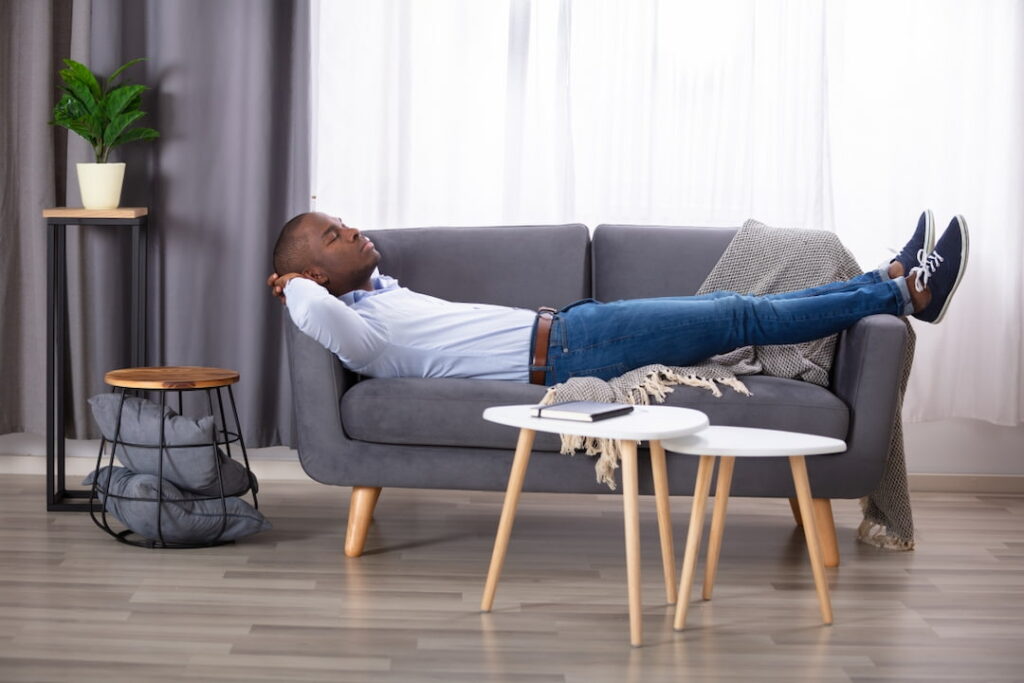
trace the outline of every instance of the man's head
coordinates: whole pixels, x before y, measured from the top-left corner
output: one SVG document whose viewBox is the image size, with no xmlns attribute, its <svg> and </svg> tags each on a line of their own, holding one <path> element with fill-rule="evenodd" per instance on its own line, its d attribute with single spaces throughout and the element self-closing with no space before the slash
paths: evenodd
<svg viewBox="0 0 1024 683">
<path fill-rule="evenodd" d="M 274 249 L 274 271 L 280 275 L 297 273 L 322 285 L 335 296 L 357 289 L 370 289 L 370 277 L 380 260 L 380 255 L 369 240 L 358 230 L 347 226 L 338 218 L 321 213 L 311 212 L 298 215 L 287 222 L 282 229 Z"/>
</svg>

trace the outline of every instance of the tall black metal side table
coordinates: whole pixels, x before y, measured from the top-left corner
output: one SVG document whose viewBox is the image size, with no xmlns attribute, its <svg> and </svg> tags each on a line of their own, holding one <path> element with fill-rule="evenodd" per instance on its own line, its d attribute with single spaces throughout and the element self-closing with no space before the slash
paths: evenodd
<svg viewBox="0 0 1024 683">
<path fill-rule="evenodd" d="M 105 210 L 59 207 L 42 210 L 47 224 L 47 380 L 46 429 L 47 433 L 46 498 L 48 511 L 89 511 L 90 489 L 70 490 L 66 488 L 65 455 L 65 385 L 67 353 L 67 331 L 65 322 L 67 310 L 66 231 L 67 225 L 125 227 L 131 228 L 130 364 L 135 367 L 146 365 L 146 294 L 148 207 L 130 207 Z"/>
</svg>

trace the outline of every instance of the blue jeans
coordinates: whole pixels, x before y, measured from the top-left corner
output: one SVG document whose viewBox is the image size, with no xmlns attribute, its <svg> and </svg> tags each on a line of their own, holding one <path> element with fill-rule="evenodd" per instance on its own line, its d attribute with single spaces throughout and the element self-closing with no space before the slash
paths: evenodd
<svg viewBox="0 0 1024 683">
<path fill-rule="evenodd" d="M 647 364 L 692 365 L 710 357 L 750 345 L 792 344 L 826 337 L 846 329 L 865 316 L 883 313 L 906 316 L 913 310 L 904 278 L 890 279 L 883 268 L 845 281 L 798 291 L 762 296 L 744 295 L 732 292 L 715 292 L 707 295 L 626 300 L 604 303 L 589 299 L 576 302 L 557 312 L 552 323 L 547 362 L 545 380 L 548 386 L 578 376 L 593 376 L 606 380 Z"/>
</svg>

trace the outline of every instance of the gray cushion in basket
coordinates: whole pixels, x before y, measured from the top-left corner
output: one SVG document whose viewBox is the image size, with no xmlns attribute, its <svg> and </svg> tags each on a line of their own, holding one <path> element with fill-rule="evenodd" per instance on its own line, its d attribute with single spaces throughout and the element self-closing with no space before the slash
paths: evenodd
<svg viewBox="0 0 1024 683">
<path fill-rule="evenodd" d="M 167 446 L 207 445 L 194 448 L 171 448 L 164 450 L 162 475 L 164 479 L 185 490 L 209 496 L 221 496 L 217 470 L 219 461 L 225 496 L 240 495 L 248 490 L 251 482 L 246 467 L 209 445 L 214 441 L 214 417 L 209 416 L 196 420 L 176 414 L 171 408 L 164 406 L 162 414 L 160 405 L 142 398 L 125 397 L 120 428 L 120 442 L 153 445 L 154 449 L 117 445 L 114 452 L 119 461 L 135 473 L 157 475 L 159 471 L 160 438 L 161 422 L 164 426 L 164 441 Z M 108 441 L 113 440 L 117 430 L 117 417 L 121 396 L 116 393 L 103 393 L 89 399 L 94 417 L 103 435 Z"/>
<path fill-rule="evenodd" d="M 235 497 L 208 499 L 195 500 L 198 496 L 179 489 L 165 480 L 162 486 L 163 500 L 160 524 L 164 542 L 186 544 L 237 540 L 272 527 L 262 514 L 242 499 Z M 128 528 L 146 538 L 160 540 L 157 525 L 158 477 L 148 474 L 135 474 L 124 467 L 101 467 L 99 473 L 98 497 L 105 504 L 106 510 Z M 92 486 L 97 471 L 88 475 L 82 484 Z M 221 533 L 226 507 L 226 525 Z M 106 496 L 108 475 L 110 496 Z"/>
</svg>

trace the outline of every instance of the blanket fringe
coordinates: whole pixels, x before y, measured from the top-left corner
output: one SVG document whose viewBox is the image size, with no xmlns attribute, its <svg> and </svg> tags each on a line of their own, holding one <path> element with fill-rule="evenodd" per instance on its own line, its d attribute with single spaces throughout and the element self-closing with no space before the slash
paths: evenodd
<svg viewBox="0 0 1024 683">
<path fill-rule="evenodd" d="M 907 539 L 894 532 L 885 524 L 878 519 L 876 514 L 869 513 L 870 503 L 869 497 L 862 497 L 859 502 L 864 517 L 857 530 L 857 540 L 862 543 L 886 550 L 913 551 L 916 545 L 912 539 Z"/>
<path fill-rule="evenodd" d="M 581 451 L 591 456 L 599 456 L 594 466 L 598 483 L 604 483 L 612 490 L 616 489 L 614 472 L 618 467 L 621 455 L 620 445 L 616 440 L 565 434 L 560 434 L 560 450 L 562 454 L 573 455 Z M 549 388 L 539 405 L 550 405 L 558 400 L 555 386 Z"/>
<path fill-rule="evenodd" d="M 738 393 L 748 396 L 752 396 L 752 393 L 738 377 L 726 377 L 717 379 L 718 382 L 731 388 Z"/>
<path fill-rule="evenodd" d="M 616 489 L 614 471 L 618 468 L 621 457 L 621 449 L 620 442 L 611 439 L 562 434 L 560 453 L 571 455 L 581 451 L 590 456 L 598 456 L 595 466 L 597 482 L 605 484 L 612 490 Z"/>
<path fill-rule="evenodd" d="M 666 369 L 659 372 L 650 373 L 642 386 L 646 390 L 651 391 L 659 403 L 663 402 L 666 395 L 672 391 L 670 385 L 684 385 L 709 390 L 716 397 L 721 397 L 721 392 L 717 387 L 713 379 L 704 378 L 692 373 L 682 374 Z M 654 389 L 647 389 L 651 385 Z"/>
<path fill-rule="evenodd" d="M 857 539 L 861 542 L 882 549 L 908 551 L 913 550 L 915 545 L 913 541 L 903 539 L 889 531 L 888 527 L 865 517 L 860 524 L 857 531 Z"/>
</svg>

